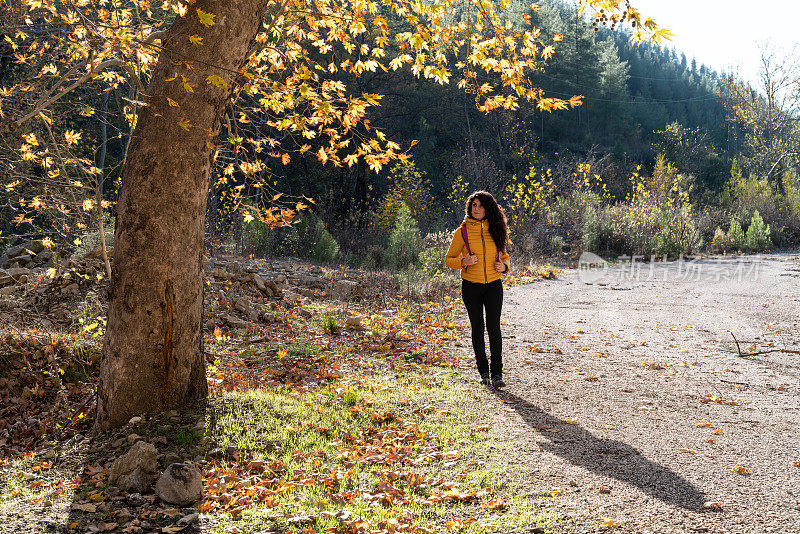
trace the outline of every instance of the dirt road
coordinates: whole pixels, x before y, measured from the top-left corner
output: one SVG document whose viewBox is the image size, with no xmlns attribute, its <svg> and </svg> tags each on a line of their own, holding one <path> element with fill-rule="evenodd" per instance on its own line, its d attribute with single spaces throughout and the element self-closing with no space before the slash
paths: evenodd
<svg viewBox="0 0 800 534">
<path fill-rule="evenodd" d="M 800 350 L 800 258 L 797 253 L 715 260 L 622 264 L 598 270 L 567 271 L 557 279 L 507 289 L 503 314 L 505 368 L 509 386 L 499 397 L 509 409 L 499 411 L 498 439 L 508 440 L 518 476 L 534 490 L 554 492 L 549 511 L 561 518 L 564 532 L 601 532 L 605 517 L 620 524 L 616 531 L 644 533 L 691 532 L 800 532 L 800 355 L 780 353 L 738 357 L 732 333 L 745 351 L 776 349 Z"/>
</svg>

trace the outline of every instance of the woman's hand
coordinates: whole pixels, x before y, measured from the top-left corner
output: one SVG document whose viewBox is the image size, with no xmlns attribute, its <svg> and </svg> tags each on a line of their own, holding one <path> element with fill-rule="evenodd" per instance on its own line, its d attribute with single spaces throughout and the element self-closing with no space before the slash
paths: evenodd
<svg viewBox="0 0 800 534">
<path fill-rule="evenodd" d="M 473 254 L 470 254 L 463 258 L 461 262 L 462 267 L 465 268 L 471 265 L 473 265 L 477 264 L 478 260 L 477 255 Z"/>
<path fill-rule="evenodd" d="M 498 260 L 495 263 L 495 268 L 497 272 L 501 273 L 505 272 L 506 269 L 506 265 L 502 262 Z"/>
</svg>

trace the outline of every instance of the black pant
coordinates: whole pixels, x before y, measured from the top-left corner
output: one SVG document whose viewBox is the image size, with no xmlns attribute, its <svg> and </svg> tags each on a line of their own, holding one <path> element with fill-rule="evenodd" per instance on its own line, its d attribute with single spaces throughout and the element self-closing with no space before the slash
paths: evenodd
<svg viewBox="0 0 800 534">
<path fill-rule="evenodd" d="M 473 347 L 479 372 L 502 376 L 502 338 L 500 328 L 500 317 L 502 308 L 503 296 L 502 283 L 499 279 L 488 284 L 478 283 L 462 280 L 462 295 L 471 325 Z M 484 327 L 488 330 L 491 358 L 491 368 L 487 361 L 484 337 Z M 484 324 L 484 306 L 486 310 L 486 324 Z"/>
</svg>

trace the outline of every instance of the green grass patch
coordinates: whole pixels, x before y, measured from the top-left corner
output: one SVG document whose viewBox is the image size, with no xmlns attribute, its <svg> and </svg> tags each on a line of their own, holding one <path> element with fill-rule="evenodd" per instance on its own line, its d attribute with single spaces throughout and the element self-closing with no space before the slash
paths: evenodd
<svg viewBox="0 0 800 534">
<path fill-rule="evenodd" d="M 323 532 L 362 528 L 377 529 L 400 525 L 422 532 L 514 532 L 552 523 L 550 519 L 537 513 L 537 503 L 543 498 L 508 486 L 505 467 L 500 461 L 480 462 L 474 460 L 485 456 L 487 432 L 475 429 L 475 414 L 466 413 L 458 401 L 464 393 L 456 371 L 418 366 L 415 371 L 344 380 L 313 391 L 272 391 L 261 389 L 223 394 L 214 399 L 209 408 L 209 433 L 223 453 L 208 475 L 210 486 L 203 509 L 212 532 L 275 530 L 281 532 Z"/>
</svg>

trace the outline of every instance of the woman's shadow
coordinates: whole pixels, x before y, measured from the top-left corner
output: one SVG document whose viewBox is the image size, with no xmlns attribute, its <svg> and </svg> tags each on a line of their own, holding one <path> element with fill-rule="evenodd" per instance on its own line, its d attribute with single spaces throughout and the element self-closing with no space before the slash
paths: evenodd
<svg viewBox="0 0 800 534">
<path fill-rule="evenodd" d="M 507 401 L 512 401 L 514 408 L 527 424 L 548 441 L 539 443 L 541 449 L 558 456 L 572 464 L 602 475 L 610 477 L 635 487 L 647 494 L 667 504 L 693 511 L 704 511 L 703 505 L 707 500 L 705 494 L 691 483 L 669 469 L 644 457 L 633 447 L 621 441 L 598 438 L 578 424 L 571 423 L 547 413 L 540 408 L 515 395 L 504 392 L 500 396 Z"/>
</svg>

